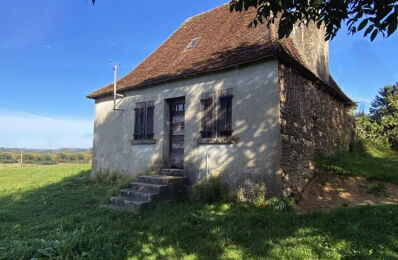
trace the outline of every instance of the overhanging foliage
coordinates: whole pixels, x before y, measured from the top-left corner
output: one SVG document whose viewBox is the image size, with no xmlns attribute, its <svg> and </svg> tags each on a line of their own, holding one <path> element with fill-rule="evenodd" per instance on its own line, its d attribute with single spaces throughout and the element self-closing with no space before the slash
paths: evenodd
<svg viewBox="0 0 398 260">
<path fill-rule="evenodd" d="M 354 34 L 360 31 L 364 31 L 364 37 L 369 37 L 372 42 L 378 34 L 382 34 L 386 39 L 396 31 L 398 18 L 398 1 L 392 0 L 231 0 L 230 5 L 230 11 L 243 11 L 252 8 L 257 8 L 257 13 L 248 27 L 256 26 L 265 22 L 269 24 L 274 22 L 279 18 L 279 38 L 288 37 L 292 31 L 294 23 L 307 23 L 312 21 L 319 27 L 325 24 L 325 40 L 333 39 L 341 28 L 342 23 L 345 22 L 348 27 L 349 34 Z"/>
</svg>

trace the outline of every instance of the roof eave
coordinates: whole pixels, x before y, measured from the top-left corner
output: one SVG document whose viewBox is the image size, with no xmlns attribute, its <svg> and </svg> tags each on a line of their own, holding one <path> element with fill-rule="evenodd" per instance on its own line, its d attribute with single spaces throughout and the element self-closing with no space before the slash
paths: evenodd
<svg viewBox="0 0 398 260">
<path fill-rule="evenodd" d="M 288 63 L 301 71 L 308 77 L 319 82 L 323 85 L 328 87 L 324 89 L 326 89 L 333 94 L 340 98 L 346 105 L 351 106 L 355 105 L 355 102 L 350 99 L 344 92 L 340 93 L 336 91 L 331 87 L 329 83 L 321 79 L 317 76 L 311 71 L 295 59 L 287 52 L 282 48 L 274 48 L 274 53 L 263 56 L 258 58 L 218 68 L 201 71 L 187 74 L 179 75 L 168 79 L 156 81 L 148 83 L 140 84 L 125 87 L 119 91 L 122 93 L 137 88 L 145 88 L 177 80 L 198 76 L 205 74 L 229 69 L 247 65 L 253 63 L 270 59 L 275 58 L 279 59 L 280 61 Z M 108 91 L 103 93 L 97 94 L 94 92 L 87 95 L 86 97 L 90 99 L 96 99 L 104 97 L 109 96 L 114 92 Z"/>
<path fill-rule="evenodd" d="M 134 89 L 139 88 L 143 88 L 150 87 L 161 84 L 177 80 L 198 76 L 205 74 L 212 73 L 238 67 L 248 65 L 257 62 L 271 59 L 276 57 L 275 53 L 271 53 L 254 59 L 238 63 L 235 63 L 230 65 L 217 68 L 199 71 L 197 72 L 179 75 L 163 80 L 156 81 L 152 82 L 128 86 L 121 89 L 118 91 L 121 93 Z M 105 91 L 107 92 L 96 94 L 94 92 L 87 95 L 86 94 L 86 98 L 92 99 L 96 99 L 110 95 L 114 92 L 110 91 Z"/>
</svg>

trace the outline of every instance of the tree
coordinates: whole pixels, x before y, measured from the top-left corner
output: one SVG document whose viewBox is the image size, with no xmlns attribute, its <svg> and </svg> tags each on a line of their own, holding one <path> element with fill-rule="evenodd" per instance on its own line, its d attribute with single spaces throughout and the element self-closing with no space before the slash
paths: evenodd
<svg viewBox="0 0 398 260">
<path fill-rule="evenodd" d="M 379 90 L 378 94 L 375 98 L 371 105 L 370 112 L 370 120 L 380 126 L 381 130 L 379 134 L 386 137 L 392 149 L 398 150 L 398 82 L 396 84 L 384 87 Z"/>
<path fill-rule="evenodd" d="M 388 116 L 394 115 L 398 115 L 398 81 L 396 84 L 383 87 L 379 90 L 378 94 L 375 98 L 371 105 L 370 113 L 372 120 L 377 122 L 380 124 L 383 119 Z"/>
<path fill-rule="evenodd" d="M 250 23 L 249 27 L 256 26 L 265 22 L 269 25 L 279 19 L 279 27 L 278 32 L 280 38 L 288 37 L 292 31 L 294 23 L 305 23 L 314 22 L 319 29 L 324 24 L 326 29 L 325 40 L 333 39 L 341 28 L 343 21 L 347 24 L 349 33 L 354 34 L 360 31 L 364 30 L 364 37 L 369 37 L 372 42 L 378 34 L 382 34 L 386 38 L 392 35 L 396 31 L 398 20 L 398 1 L 394 0 L 232 0 L 230 3 L 230 10 L 241 12 L 253 7 L 257 9 L 256 15 Z"/>
</svg>

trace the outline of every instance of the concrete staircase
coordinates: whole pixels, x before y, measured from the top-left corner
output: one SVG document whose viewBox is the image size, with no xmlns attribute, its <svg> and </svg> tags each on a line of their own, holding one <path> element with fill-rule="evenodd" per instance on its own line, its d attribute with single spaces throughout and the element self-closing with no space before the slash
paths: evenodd
<svg viewBox="0 0 398 260">
<path fill-rule="evenodd" d="M 140 176 L 137 181 L 129 184 L 128 188 L 120 191 L 120 195 L 117 197 L 111 197 L 109 203 L 103 206 L 106 208 L 126 211 L 135 211 L 140 209 L 149 208 L 158 202 L 176 199 L 183 196 L 186 190 L 187 179 L 184 177 L 184 171 L 177 169 L 161 169 L 161 175 L 156 175 Z"/>
</svg>

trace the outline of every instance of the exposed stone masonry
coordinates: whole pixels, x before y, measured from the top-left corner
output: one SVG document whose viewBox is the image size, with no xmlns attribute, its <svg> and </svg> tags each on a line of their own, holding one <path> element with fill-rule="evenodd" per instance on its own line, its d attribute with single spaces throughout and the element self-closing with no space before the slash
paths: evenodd
<svg viewBox="0 0 398 260">
<path fill-rule="evenodd" d="M 351 105 L 345 103 L 328 92 L 322 85 L 304 77 L 304 76 L 287 65 L 279 64 L 280 82 L 281 142 L 282 154 L 281 167 L 283 171 L 283 195 L 288 196 L 293 194 L 297 195 L 301 193 L 305 185 L 313 175 L 315 167 L 314 160 L 316 156 L 328 156 L 338 150 L 348 150 L 353 131 L 353 119 L 351 111 Z"/>
</svg>

